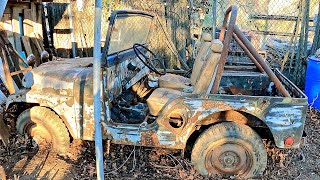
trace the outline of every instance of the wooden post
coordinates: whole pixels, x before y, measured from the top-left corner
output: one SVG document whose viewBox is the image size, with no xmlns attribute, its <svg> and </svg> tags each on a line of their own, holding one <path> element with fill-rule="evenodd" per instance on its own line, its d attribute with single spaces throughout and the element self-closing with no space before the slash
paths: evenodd
<svg viewBox="0 0 320 180">
<path fill-rule="evenodd" d="M 13 82 L 13 80 L 10 74 L 10 71 L 6 55 L 5 51 L 2 48 L 1 50 L 2 54 L 3 58 L 4 58 L 2 64 L 3 62 L 3 67 L 5 78 L 6 85 L 10 94 L 16 93 L 15 92 L 15 88 Z"/>
<path fill-rule="evenodd" d="M 15 45 L 15 49 L 19 52 L 21 52 L 22 51 L 22 47 L 20 39 L 21 36 L 20 31 L 19 17 L 19 13 L 23 12 L 22 11 L 22 9 L 17 7 L 13 7 L 12 10 L 12 24 L 13 30 L 12 28 L 13 34 Z"/>
<path fill-rule="evenodd" d="M 33 30 L 33 32 L 36 32 L 37 24 L 36 19 L 37 21 L 37 15 L 36 8 L 37 10 L 36 5 L 33 1 L 31 4 L 31 9 L 30 7 L 31 11 L 31 19 L 33 26 L 32 24 Z"/>
<path fill-rule="evenodd" d="M 13 46 L 15 46 L 13 34 L 12 23 L 11 16 L 12 18 L 10 11 L 9 12 L 3 15 L 3 27 L 5 31 L 6 29 L 6 32 L 8 39 Z"/>
<path fill-rule="evenodd" d="M 36 14 L 36 18 L 37 26 L 35 31 L 34 32 L 40 35 L 41 39 L 41 41 L 43 41 L 43 37 L 42 22 L 42 5 L 40 2 L 38 5 L 37 3 Z"/>
<path fill-rule="evenodd" d="M 30 38 L 27 36 L 22 36 L 21 39 L 24 46 L 26 52 L 28 56 L 31 54 L 33 54 L 32 49 L 30 43 Z"/>
<path fill-rule="evenodd" d="M 24 36 L 26 36 L 30 37 L 30 36 L 33 31 L 33 23 L 31 17 L 31 9 L 24 9 L 24 17 L 23 24 Z"/>
</svg>

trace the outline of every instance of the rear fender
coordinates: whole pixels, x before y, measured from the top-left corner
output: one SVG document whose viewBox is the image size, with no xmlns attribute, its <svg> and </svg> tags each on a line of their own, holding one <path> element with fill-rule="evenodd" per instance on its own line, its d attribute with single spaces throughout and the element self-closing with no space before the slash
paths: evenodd
<svg viewBox="0 0 320 180">
<path fill-rule="evenodd" d="M 194 131 L 198 129 L 203 125 L 205 125 L 203 120 L 215 114 L 219 114 L 220 112 L 233 110 L 238 111 L 246 111 L 243 105 L 240 105 L 240 103 L 234 105 L 230 105 L 229 103 L 221 101 L 206 99 L 199 99 L 194 98 L 180 97 L 166 104 L 160 112 L 160 116 L 158 117 L 157 122 L 159 125 L 159 130 L 164 131 L 169 131 L 173 133 L 176 137 L 177 142 L 174 143 L 179 144 L 185 147 L 188 139 Z M 170 123 L 170 118 L 175 118 L 179 116 L 182 120 L 181 126 L 177 128 L 178 127 L 173 127 Z M 210 121 L 209 124 L 214 122 Z"/>
<path fill-rule="evenodd" d="M 269 129 L 272 134 L 274 140 L 277 147 L 282 148 L 298 148 L 300 144 L 306 112 L 307 105 L 303 103 L 301 104 L 294 103 L 295 100 L 290 100 L 281 98 L 232 96 L 212 95 L 207 96 L 205 95 L 190 95 L 188 96 L 180 97 L 166 104 L 160 112 L 160 115 L 157 121 L 161 129 L 175 133 L 176 137 L 180 142 L 178 142 L 185 145 L 188 139 L 192 133 L 203 125 L 208 125 L 217 122 L 214 118 L 224 111 L 234 111 L 247 113 L 255 117 L 264 123 Z M 168 120 L 172 114 L 182 114 L 183 120 L 183 125 L 179 128 L 175 128 L 171 126 Z M 284 144 L 284 139 L 290 136 L 294 138 L 295 140 L 294 144 L 289 147 Z"/>
</svg>

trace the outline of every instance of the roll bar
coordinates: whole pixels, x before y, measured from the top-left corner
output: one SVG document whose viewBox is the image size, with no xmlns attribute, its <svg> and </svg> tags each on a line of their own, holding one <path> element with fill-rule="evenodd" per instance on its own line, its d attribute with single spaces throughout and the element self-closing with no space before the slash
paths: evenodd
<svg viewBox="0 0 320 180">
<path fill-rule="evenodd" d="M 224 46 L 221 53 L 220 61 L 218 65 L 218 69 L 216 75 L 213 86 L 210 93 L 217 93 L 226 61 L 228 55 L 230 42 L 233 37 L 256 66 L 260 72 L 266 71 L 265 72 L 273 82 L 282 95 L 286 97 L 290 97 L 289 93 L 281 82 L 269 66 L 264 60 L 251 43 L 245 36 L 238 27 L 235 23 L 236 21 L 238 8 L 234 5 L 230 5 L 226 11 L 221 31 L 219 36 L 219 40 L 222 41 Z M 228 19 L 230 21 L 227 26 Z"/>
</svg>

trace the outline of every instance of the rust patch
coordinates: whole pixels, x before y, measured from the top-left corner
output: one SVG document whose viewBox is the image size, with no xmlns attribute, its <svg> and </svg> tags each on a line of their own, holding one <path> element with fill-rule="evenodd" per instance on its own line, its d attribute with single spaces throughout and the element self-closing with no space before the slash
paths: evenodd
<svg viewBox="0 0 320 180">
<path fill-rule="evenodd" d="M 83 136 L 86 137 L 93 137 L 94 131 L 94 124 L 89 121 L 85 121 L 87 122 L 83 124 Z"/>
<path fill-rule="evenodd" d="M 42 88 L 42 90 L 43 92 L 48 93 L 60 95 L 72 96 L 73 94 L 73 90 L 71 89 L 63 89 L 47 88 Z"/>
<path fill-rule="evenodd" d="M 112 140 L 112 143 L 117 144 L 133 145 L 135 145 L 137 144 L 133 142 L 126 138 L 124 139 L 120 139 L 116 140 L 111 136 L 109 136 L 108 139 Z"/>
<path fill-rule="evenodd" d="M 235 95 L 254 95 L 252 91 L 248 90 L 245 90 L 236 86 L 228 86 L 230 87 L 226 87 L 225 90 L 229 93 Z"/>
<path fill-rule="evenodd" d="M 239 111 L 245 111 L 249 110 L 245 107 L 243 106 L 237 109 Z"/>
<path fill-rule="evenodd" d="M 190 121 L 190 123 L 192 123 L 196 122 L 199 118 L 200 114 L 201 116 L 201 111 L 197 111 L 196 114 L 189 119 Z"/>
<path fill-rule="evenodd" d="M 66 104 L 70 107 L 72 107 L 74 103 L 74 99 L 72 98 L 68 98 L 70 99 L 66 101 Z"/>
<path fill-rule="evenodd" d="M 152 131 L 153 132 L 147 131 L 142 131 L 141 134 L 141 145 L 148 146 L 156 146 L 156 147 L 160 146 L 159 140 L 157 134 L 156 134 Z"/>
<path fill-rule="evenodd" d="M 225 114 L 225 120 L 229 121 L 233 121 L 241 124 L 247 124 L 248 120 L 244 115 L 236 111 L 226 111 Z"/>
<path fill-rule="evenodd" d="M 206 109 L 205 110 L 211 109 L 212 108 L 216 108 L 224 110 L 233 109 L 234 109 L 234 107 L 230 105 L 220 101 L 204 100 L 202 102 L 202 107 Z"/>
<path fill-rule="evenodd" d="M 214 122 L 215 122 L 219 121 L 221 114 L 221 112 L 217 112 L 217 113 L 212 114 L 205 118 L 201 120 L 200 124 L 203 125 L 208 125 Z"/>
<path fill-rule="evenodd" d="M 57 94 L 57 95 L 60 94 L 60 90 L 59 89 L 49 88 L 43 88 L 42 91 L 46 93 Z"/>
</svg>

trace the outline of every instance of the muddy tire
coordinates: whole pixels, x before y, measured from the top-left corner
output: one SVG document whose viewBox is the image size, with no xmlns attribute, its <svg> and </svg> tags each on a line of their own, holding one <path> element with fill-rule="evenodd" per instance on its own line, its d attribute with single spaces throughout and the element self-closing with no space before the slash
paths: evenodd
<svg viewBox="0 0 320 180">
<path fill-rule="evenodd" d="M 267 154 L 265 146 L 262 140 L 258 134 L 248 126 L 230 122 L 225 122 L 218 124 L 211 127 L 205 131 L 199 136 L 194 145 L 191 156 L 191 160 L 195 167 L 202 176 L 210 176 L 215 174 L 226 175 L 234 175 L 240 178 L 257 178 L 261 176 L 267 165 Z"/>
<path fill-rule="evenodd" d="M 61 119 L 57 114 L 51 110 L 45 107 L 36 106 L 26 110 L 21 113 L 18 118 L 16 126 L 17 131 L 21 134 L 25 134 L 26 133 L 30 135 L 36 142 L 38 144 L 39 148 L 51 146 L 51 150 L 59 154 L 64 154 L 68 153 L 70 144 L 70 139 L 68 131 L 65 125 Z"/>
</svg>

